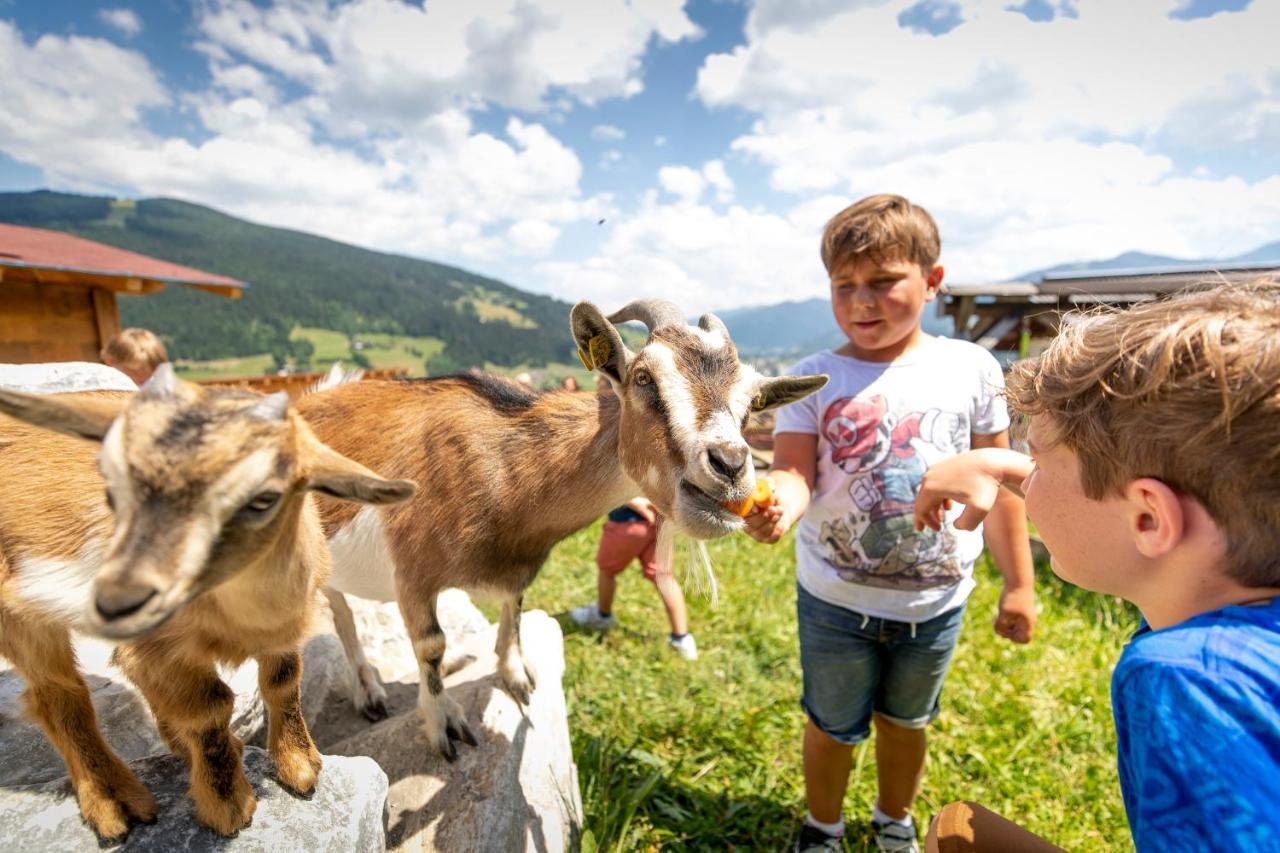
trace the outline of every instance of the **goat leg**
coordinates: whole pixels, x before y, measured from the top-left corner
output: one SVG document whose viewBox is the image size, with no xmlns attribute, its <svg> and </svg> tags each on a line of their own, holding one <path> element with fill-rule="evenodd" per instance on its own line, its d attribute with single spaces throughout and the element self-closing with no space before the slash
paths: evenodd
<svg viewBox="0 0 1280 853">
<path fill-rule="evenodd" d="M 520 637 L 520 623 L 523 595 L 518 594 L 503 602 L 495 650 L 498 660 L 498 673 L 503 686 L 518 703 L 527 706 L 531 700 L 531 695 L 536 686 L 536 679 L 523 654 Z"/>
<path fill-rule="evenodd" d="M 190 785 L 188 793 L 193 802 L 197 821 L 223 836 L 232 836 L 251 822 L 257 802 L 242 766 L 243 745 L 229 728 L 235 694 L 218 676 L 212 663 L 186 660 L 174 654 L 173 649 L 149 648 L 147 641 L 119 647 L 116 653 L 117 660 L 148 701 L 156 718 L 185 748 L 190 768 Z"/>
<path fill-rule="evenodd" d="M 424 599 L 400 594 L 398 598 L 419 667 L 418 713 L 428 742 L 450 763 L 457 758 L 455 739 L 474 746 L 478 742 L 467 724 L 462 707 L 443 691 L 442 664 L 446 649 L 446 638 L 435 612 L 437 595 L 433 593 Z"/>
<path fill-rule="evenodd" d="M 322 762 L 321 757 L 310 736 L 301 708 L 301 691 L 302 657 L 296 650 L 287 653 L 263 655 L 256 658 L 259 668 L 259 687 L 268 711 L 268 750 L 276 765 L 277 778 L 287 789 L 302 797 L 310 797 L 314 792 Z"/>
<path fill-rule="evenodd" d="M 115 842 L 126 837 L 131 819 L 146 823 L 154 822 L 158 806 L 152 794 L 112 750 L 101 736 L 88 688 L 76 668 L 75 658 L 66 628 L 26 620 L 0 609 L 0 654 L 9 659 L 27 684 L 24 700 L 28 715 L 39 724 L 64 761 L 84 819 L 102 839 Z"/>
<path fill-rule="evenodd" d="M 336 632 L 343 646 L 349 668 L 349 674 L 353 704 L 362 715 L 374 722 L 384 719 L 388 716 L 387 695 L 376 671 L 368 662 L 359 639 L 352 611 L 343 593 L 331 588 L 326 588 L 325 592 L 331 611 Z"/>
</svg>

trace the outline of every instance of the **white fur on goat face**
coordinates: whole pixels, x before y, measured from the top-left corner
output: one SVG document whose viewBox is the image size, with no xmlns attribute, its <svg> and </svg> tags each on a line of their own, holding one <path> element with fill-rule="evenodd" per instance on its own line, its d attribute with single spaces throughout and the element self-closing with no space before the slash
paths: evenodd
<svg viewBox="0 0 1280 853">
<path fill-rule="evenodd" d="M 740 500 L 753 490 L 755 479 L 748 447 L 742 435 L 760 379 L 751 367 L 739 363 L 735 346 L 720 333 L 692 327 L 664 327 L 656 330 L 628 366 L 622 387 L 623 409 L 620 436 L 621 461 L 626 472 L 669 519 L 695 538 L 714 538 L 741 528 L 741 519 L 721 506 L 723 502 Z"/>
</svg>

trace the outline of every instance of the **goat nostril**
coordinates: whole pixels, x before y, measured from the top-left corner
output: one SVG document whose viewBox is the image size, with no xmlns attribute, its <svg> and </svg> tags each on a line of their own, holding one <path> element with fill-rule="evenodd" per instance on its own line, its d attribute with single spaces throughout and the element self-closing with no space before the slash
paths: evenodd
<svg viewBox="0 0 1280 853">
<path fill-rule="evenodd" d="M 157 592 L 156 588 L 146 585 L 118 585 L 106 590 L 100 590 L 95 599 L 95 607 L 99 615 L 105 620 L 110 621 L 128 616 L 140 610 Z"/>
<path fill-rule="evenodd" d="M 744 470 L 748 457 L 748 450 L 744 447 L 721 447 L 708 449 L 708 460 L 713 471 L 728 480 L 736 480 Z"/>
</svg>

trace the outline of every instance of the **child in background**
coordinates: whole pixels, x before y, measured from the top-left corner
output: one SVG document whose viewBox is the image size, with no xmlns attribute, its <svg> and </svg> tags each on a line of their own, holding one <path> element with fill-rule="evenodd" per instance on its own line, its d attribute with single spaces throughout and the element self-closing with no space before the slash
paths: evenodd
<svg viewBox="0 0 1280 853">
<path fill-rule="evenodd" d="M 938 714 L 940 690 L 959 634 L 984 536 L 944 526 L 918 535 L 913 526 L 913 499 L 927 467 L 974 447 L 1008 447 L 1008 419 L 1001 395 L 1002 370 L 989 352 L 972 343 L 926 336 L 921 327 L 922 313 L 937 294 L 943 278 L 938 230 L 928 212 L 897 195 L 866 197 L 834 216 L 823 232 L 821 255 L 829 275 L 832 310 L 848 341 L 838 349 L 809 356 L 791 369 L 796 374 L 825 373 L 832 379 L 820 392 L 778 411 L 772 473 L 775 503 L 747 516 L 747 533 L 760 541 L 774 543 L 797 521 L 797 599 L 804 708 L 809 718 L 802 738 L 807 814 L 796 851 L 841 850 L 844 827 L 842 808 L 852 762 L 852 747 L 876 732 L 877 799 L 870 815 L 881 850 L 918 851 L 916 829 L 910 812 L 924 774 L 927 724 Z M 1005 580 L 994 630 L 1014 642 L 1028 643 L 1035 624 L 1034 576 L 1022 502 L 1011 493 L 999 501 L 985 529 L 986 541 Z"/>
<path fill-rule="evenodd" d="M 165 345 L 155 334 L 145 329 L 137 328 L 126 328 L 110 340 L 100 353 L 100 357 L 104 364 L 115 368 L 124 373 L 139 386 L 146 383 L 159 365 L 169 360 Z"/>
<path fill-rule="evenodd" d="M 656 545 L 658 526 L 661 522 L 655 507 L 646 498 L 638 498 L 610 512 L 607 518 L 597 552 L 598 580 L 598 598 L 596 603 L 574 608 L 569 614 L 576 624 L 595 630 L 604 631 L 617 627 L 618 623 L 612 612 L 618 577 L 634 559 L 639 562 L 645 578 L 654 583 L 666 609 L 671 629 L 668 645 L 686 660 L 695 660 L 698 655 L 695 639 L 688 629 L 685 601 L 679 584 L 671 573 L 657 574 Z"/>
<path fill-rule="evenodd" d="M 1004 449 L 974 450 L 928 470 L 916 504 L 916 526 L 936 528 L 950 502 L 967 505 L 956 526 L 966 529 L 978 523 L 1008 486 L 1024 492 L 1026 510 L 1050 551 L 1054 574 L 1085 589 L 1124 598 L 1139 608 L 1144 621 L 1125 648 L 1112 676 L 1112 700 L 1117 736 L 1119 780 L 1137 851 L 1273 851 L 1280 842 L 1280 282 L 1225 285 L 1067 324 L 1040 358 L 1017 364 L 1009 376 L 1009 401 L 1030 419 L 1030 457 Z M 930 830 L 929 850 L 1020 851 L 1032 849 L 1026 831 L 971 803 L 946 806 Z"/>
</svg>

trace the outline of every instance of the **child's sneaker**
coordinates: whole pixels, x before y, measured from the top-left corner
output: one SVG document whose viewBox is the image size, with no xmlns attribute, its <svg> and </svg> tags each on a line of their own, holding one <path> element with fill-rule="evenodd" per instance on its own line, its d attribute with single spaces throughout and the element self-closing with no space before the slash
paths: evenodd
<svg viewBox="0 0 1280 853">
<path fill-rule="evenodd" d="M 872 825 L 876 835 L 877 848 L 884 853 L 919 853 L 914 821 L 905 826 L 899 823 L 892 822 L 882 823 L 873 821 Z"/>
<path fill-rule="evenodd" d="M 617 627 L 619 622 L 612 613 L 608 615 L 601 615 L 597 604 L 593 603 L 570 609 L 569 614 L 570 618 L 578 625 L 588 629 L 604 632 Z"/>
<path fill-rule="evenodd" d="M 688 661 L 692 661 L 698 659 L 698 652 L 694 636 L 689 632 L 678 638 L 673 637 L 669 637 L 668 643 L 671 648 L 678 652 L 683 659 Z"/>
<path fill-rule="evenodd" d="M 829 835 L 817 827 L 805 823 L 802 827 L 794 849 L 794 853 L 842 853 L 843 849 L 842 837 Z"/>
</svg>

